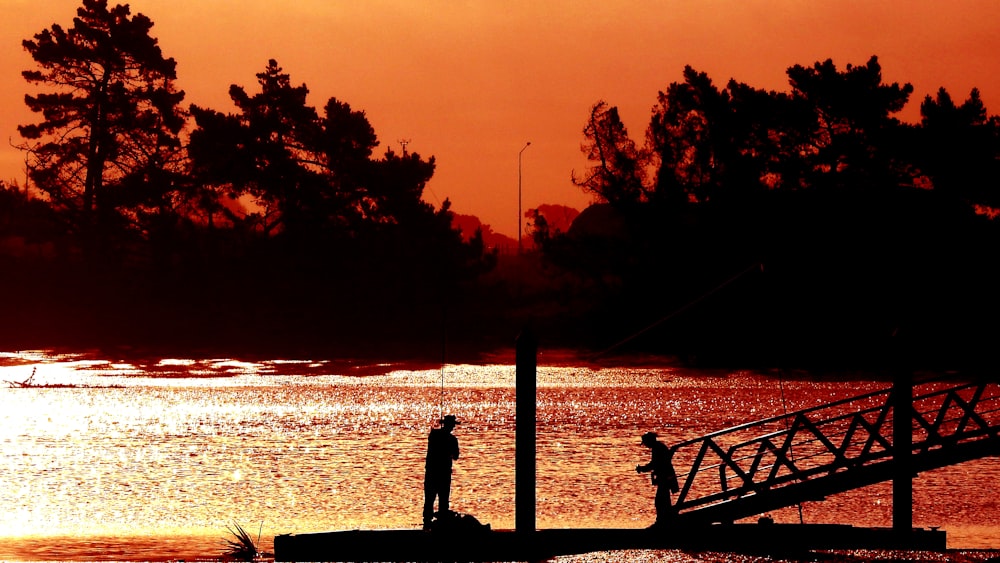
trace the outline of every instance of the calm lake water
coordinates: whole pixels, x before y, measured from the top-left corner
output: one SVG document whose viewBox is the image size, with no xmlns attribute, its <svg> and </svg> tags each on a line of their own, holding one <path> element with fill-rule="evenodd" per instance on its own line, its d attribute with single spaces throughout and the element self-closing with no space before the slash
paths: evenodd
<svg viewBox="0 0 1000 563">
<path fill-rule="evenodd" d="M 356 366 L 347 362 L 261 361 L 170 359 L 122 362 L 85 356 L 19 352 L 0 355 L 0 381 L 31 381 L 48 387 L 0 389 L 0 560 L 185 560 L 218 558 L 233 522 L 243 525 L 270 552 L 274 535 L 342 529 L 419 527 L 426 434 L 442 412 L 458 415 L 461 453 L 453 478 L 452 507 L 496 528 L 513 528 L 515 395 L 513 358 L 493 365 L 449 365 L 427 369 L 405 369 L 398 366 Z M 649 458 L 638 437 L 651 429 L 671 443 L 724 428 L 884 388 L 886 383 L 859 379 L 844 381 L 798 374 L 693 371 L 670 368 L 540 366 L 538 370 L 537 523 L 539 527 L 646 527 L 654 520 L 653 489 L 633 468 Z M 914 526 L 945 528 L 950 549 L 1000 548 L 1000 507 L 994 490 L 1000 479 L 1000 459 L 990 458 L 921 474 L 914 482 Z M 864 526 L 891 526 L 891 485 L 887 483 L 802 505 L 801 518 L 808 523 L 846 523 Z M 749 560 L 716 554 L 639 552 L 558 558 L 562 561 L 662 561 Z M 799 522 L 799 510 L 787 509 L 770 515 L 778 522 Z M 980 561 L 990 555 L 977 552 L 961 556 Z"/>
</svg>

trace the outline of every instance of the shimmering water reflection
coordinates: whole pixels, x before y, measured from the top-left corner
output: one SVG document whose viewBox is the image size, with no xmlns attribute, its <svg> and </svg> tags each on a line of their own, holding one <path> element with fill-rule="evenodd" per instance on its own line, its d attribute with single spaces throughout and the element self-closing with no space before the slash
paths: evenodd
<svg viewBox="0 0 1000 563">
<path fill-rule="evenodd" d="M 275 534 L 337 529 L 414 527 L 419 526 L 426 433 L 442 411 L 459 415 L 461 454 L 453 478 L 452 506 L 498 528 L 513 528 L 515 371 L 512 365 L 451 365 L 420 370 L 323 362 L 249 362 L 224 359 L 121 362 L 35 353 L 0 357 L 0 380 L 23 381 L 34 373 L 32 383 L 75 387 L 0 388 L 0 554 L 0 558 L 87 559 L 97 538 L 127 538 L 141 554 L 144 542 L 170 544 L 169 559 L 216 555 L 228 524 L 237 521 L 260 536 L 267 550 Z M 637 441 L 642 431 L 655 430 L 670 442 L 687 439 L 730 426 L 882 388 L 884 383 L 749 373 L 706 373 L 664 368 L 540 367 L 538 379 L 538 527 L 645 527 L 653 520 L 652 487 L 632 469 L 649 454 Z M 951 547 L 995 547 L 1000 533 L 1000 512 L 992 490 L 1000 475 L 1000 462 L 989 458 L 921 475 L 914 483 L 915 525 L 945 527 Z M 803 505 L 803 521 L 891 526 L 891 485 L 884 484 Z M 777 521 L 800 521 L 797 508 L 772 514 Z M 45 556 L 55 536 L 62 552 Z"/>
</svg>

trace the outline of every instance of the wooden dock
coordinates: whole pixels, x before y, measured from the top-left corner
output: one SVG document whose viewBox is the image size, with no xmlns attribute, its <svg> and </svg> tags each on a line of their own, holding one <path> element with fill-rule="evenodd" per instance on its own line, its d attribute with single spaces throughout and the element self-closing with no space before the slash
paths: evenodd
<svg viewBox="0 0 1000 563">
<path fill-rule="evenodd" d="M 676 445 L 675 451 L 692 451 L 691 467 L 673 504 L 678 511 L 672 526 L 656 529 L 536 529 L 535 510 L 536 473 L 535 430 L 536 341 L 528 330 L 517 341 L 515 457 L 515 530 L 467 528 L 360 530 L 278 535 L 274 540 L 275 561 L 537 561 L 557 556 L 620 550 L 677 550 L 786 555 L 817 551 L 866 549 L 940 551 L 947 549 L 944 530 L 912 528 L 912 480 L 916 473 L 980 457 L 1000 454 L 1000 393 L 996 382 L 983 380 L 915 394 L 913 378 L 901 376 L 886 390 L 720 431 Z M 765 518 L 755 523 L 732 523 L 806 500 L 816 500 L 844 491 L 888 480 L 893 481 L 893 522 L 890 528 L 868 528 L 842 524 L 776 524 Z M 808 460 L 793 457 L 793 452 L 809 451 Z M 890 416 L 903 411 L 907 416 Z"/>
<path fill-rule="evenodd" d="M 512 530 L 493 530 L 454 532 L 428 532 L 416 529 L 359 530 L 279 535 L 274 538 L 274 561 L 535 561 L 562 555 L 571 555 L 601 551 L 645 549 L 669 549 L 767 554 L 786 554 L 820 550 L 895 549 L 945 551 L 946 536 L 943 530 L 913 529 L 910 534 L 901 535 L 891 528 L 866 528 L 835 524 L 721 524 L 679 527 L 665 530 L 637 529 L 549 529 L 526 533 Z"/>
</svg>

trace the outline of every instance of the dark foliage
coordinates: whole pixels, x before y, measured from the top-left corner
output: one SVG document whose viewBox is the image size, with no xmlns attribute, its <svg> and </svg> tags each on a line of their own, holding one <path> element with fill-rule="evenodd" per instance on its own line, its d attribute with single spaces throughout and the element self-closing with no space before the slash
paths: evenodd
<svg viewBox="0 0 1000 563">
<path fill-rule="evenodd" d="M 485 253 L 481 240 L 466 243 L 452 226 L 449 202 L 436 209 L 420 199 L 436 163 L 415 153 L 372 155 L 379 141 L 365 114 L 332 97 L 319 112 L 307 102 L 308 87 L 295 84 L 273 59 L 257 77 L 257 93 L 233 84 L 228 91 L 237 112 L 229 114 L 193 105 L 189 145 L 182 147 L 179 134 L 189 116 L 178 107 L 184 95 L 173 88 L 175 61 L 162 56 L 148 18 L 102 0 L 84 0 L 70 30 L 54 24 L 23 44 L 39 67 L 23 73 L 28 82 L 50 90 L 25 98 L 30 108 L 43 116 L 40 123 L 20 127 L 29 156 L 30 190 L 4 186 L 0 198 L 4 248 L 1 257 L 13 273 L 1 281 L 11 320 L 0 336 L 4 346 L 111 346 L 294 353 L 378 354 L 385 347 L 440 349 L 441 318 L 460 301 L 471 279 L 492 266 L 494 257 Z"/>
<path fill-rule="evenodd" d="M 913 87 L 882 83 L 877 57 L 839 72 L 831 61 L 789 68 L 791 94 L 760 91 L 734 81 L 720 91 L 705 74 L 686 67 L 683 80 L 660 93 L 646 138 L 655 178 L 640 205 L 621 206 L 621 198 L 604 197 L 609 205 L 585 211 L 568 234 L 546 244 L 549 262 L 574 273 L 597 296 L 582 319 L 592 346 L 621 351 L 653 351 L 713 362 L 765 364 L 888 365 L 905 361 L 940 367 L 992 363 L 990 342 L 1000 336 L 995 322 L 999 313 L 997 259 L 1000 225 L 988 218 L 1000 192 L 998 120 L 988 117 L 975 89 L 967 102 L 957 107 L 944 90 L 923 102 L 921 125 L 905 125 L 891 116 L 903 108 Z M 607 176 L 631 174 L 631 164 Z"/>
<path fill-rule="evenodd" d="M 132 15 L 127 5 L 109 8 L 106 0 L 84 0 L 70 29 L 55 24 L 22 43 L 39 68 L 22 72 L 26 82 L 50 89 L 24 98 L 28 108 L 41 115 L 41 122 L 19 127 L 28 156 L 28 173 L 35 186 L 60 214 L 68 228 L 84 241 L 88 251 L 115 252 L 115 230 L 142 230 L 173 212 L 182 156 L 179 133 L 186 119 L 179 105 L 185 94 L 175 89 L 175 61 L 162 55 L 157 40 L 149 35 L 153 23 L 141 14 Z"/>
<path fill-rule="evenodd" d="M 565 229 L 549 208 L 528 211 L 534 249 L 513 257 L 487 251 L 483 230 L 461 236 L 447 201 L 437 210 L 421 199 L 437 163 L 412 152 L 374 154 L 380 141 L 364 113 L 333 97 L 319 111 L 308 103 L 308 87 L 295 84 L 273 59 L 257 76 L 257 91 L 230 85 L 233 114 L 192 105 L 189 144 L 182 147 L 179 133 L 189 118 L 174 87 L 174 60 L 162 56 L 147 18 L 101 0 L 84 0 L 71 30 L 54 24 L 23 44 L 39 67 L 23 74 L 29 83 L 51 89 L 25 98 L 42 121 L 20 128 L 29 155 L 31 188 L 0 188 L 0 281 L 7 321 L 0 331 L 1 347 L 122 347 L 156 353 L 438 358 L 508 346 L 524 326 L 532 325 L 545 346 L 583 347 L 609 354 L 652 352 L 703 362 L 749 365 L 897 366 L 902 362 L 942 368 L 987 364 L 998 330 L 998 221 L 989 218 L 1000 205 L 1000 119 L 988 116 L 976 90 L 960 105 L 944 90 L 922 102 L 920 124 L 906 125 L 895 118 L 913 91 L 909 85 L 883 84 L 878 59 L 839 71 L 831 61 L 788 68 L 790 93 L 768 92 L 731 80 L 722 88 L 690 66 L 657 97 L 643 147 L 632 141 L 614 106 L 598 101 L 586 122 L 583 148 L 594 165 L 575 183 L 605 201 L 584 211 Z"/>
</svg>

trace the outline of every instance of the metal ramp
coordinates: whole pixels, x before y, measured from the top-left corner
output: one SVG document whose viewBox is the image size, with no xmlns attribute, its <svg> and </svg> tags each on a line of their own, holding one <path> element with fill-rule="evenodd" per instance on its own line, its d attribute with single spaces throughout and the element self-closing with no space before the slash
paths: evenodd
<svg viewBox="0 0 1000 563">
<path fill-rule="evenodd" d="M 917 473 L 983 457 L 1000 455 L 1000 384 L 995 381 L 977 381 L 961 384 L 938 379 L 916 383 L 896 384 L 891 388 L 723 430 L 674 445 L 674 464 L 678 469 L 681 488 L 675 502 L 680 523 L 727 523 L 805 501 L 823 500 L 827 496 L 884 481 L 906 479 L 907 483 Z M 897 411 L 906 418 L 896 420 Z"/>
</svg>

